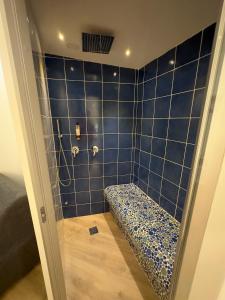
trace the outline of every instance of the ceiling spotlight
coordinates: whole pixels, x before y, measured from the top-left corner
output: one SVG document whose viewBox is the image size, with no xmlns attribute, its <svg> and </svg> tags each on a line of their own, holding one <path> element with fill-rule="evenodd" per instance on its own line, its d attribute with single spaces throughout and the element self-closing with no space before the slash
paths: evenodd
<svg viewBox="0 0 225 300">
<path fill-rule="evenodd" d="M 58 36 L 59 40 L 64 41 L 64 35 L 60 32 L 59 31 Z"/>
<path fill-rule="evenodd" d="M 175 61 L 173 60 L 169 60 L 169 64 L 172 65 L 176 64 L 175 63 Z"/>
<path fill-rule="evenodd" d="M 117 72 L 114 72 L 113 75 L 115 78 L 117 76 Z"/>
<path fill-rule="evenodd" d="M 130 56 L 131 52 L 129 48 L 125 51 L 125 55 L 127 56 Z"/>
</svg>

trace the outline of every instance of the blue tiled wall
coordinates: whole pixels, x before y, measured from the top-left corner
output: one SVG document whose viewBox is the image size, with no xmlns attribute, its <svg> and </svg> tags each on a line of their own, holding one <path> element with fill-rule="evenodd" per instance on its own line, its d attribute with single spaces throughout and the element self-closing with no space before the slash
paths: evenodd
<svg viewBox="0 0 225 300">
<path fill-rule="evenodd" d="M 136 115 L 136 130 L 134 168 L 134 182 L 155 201 L 177 219 L 181 220 L 190 173 L 197 133 L 204 96 L 207 74 L 215 27 L 215 25 L 212 25 L 145 66 L 138 73 Z"/>
<path fill-rule="evenodd" d="M 60 187 L 64 218 L 103 212 L 109 209 L 104 201 L 103 192 L 104 187 L 114 184 L 127 183 L 132 182 L 132 157 L 134 148 L 133 141 L 135 106 L 136 70 L 99 64 L 50 55 L 46 55 L 45 59 L 53 124 L 55 138 L 56 150 L 59 151 L 56 120 L 60 119 L 60 127 L 63 135 L 62 143 L 69 166 L 72 182 L 68 187 Z M 58 161 L 60 179 L 65 183 L 69 183 L 63 155 Z M 81 127 L 81 141 L 76 140 L 75 133 L 75 125 L 78 121 Z M 76 158 L 72 158 L 71 147 L 76 145 L 80 147 L 80 153 Z M 95 144 L 101 150 L 94 158 L 91 149 Z"/>
</svg>

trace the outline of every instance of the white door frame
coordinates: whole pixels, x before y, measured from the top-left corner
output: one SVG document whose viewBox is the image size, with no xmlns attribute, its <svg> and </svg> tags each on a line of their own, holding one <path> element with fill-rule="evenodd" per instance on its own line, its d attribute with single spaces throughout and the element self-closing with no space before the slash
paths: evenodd
<svg viewBox="0 0 225 300">
<path fill-rule="evenodd" d="M 41 121 L 41 117 L 33 64 L 31 44 L 29 34 L 26 11 L 24 0 L 0 0 L 0 38 L 1 44 L 0 53 L 2 64 L 4 77 L 6 78 L 6 86 L 18 141 L 21 154 L 21 160 L 27 193 L 39 251 L 48 299 L 61 300 L 66 300 L 66 295 L 62 264 L 60 253 L 58 235 L 49 176 Z M 47 218 L 45 223 L 41 222 L 40 209 L 43 205 L 45 209 Z"/>
<path fill-rule="evenodd" d="M 171 293 L 171 299 L 179 300 L 196 299 L 190 296 L 197 266 L 204 236 L 206 231 L 209 216 L 222 166 L 225 149 L 225 128 L 224 124 L 225 116 L 225 84 L 224 86 L 225 73 L 225 1 L 221 5 L 221 13 L 220 18 L 217 23 L 216 37 L 214 43 L 214 50 L 211 59 L 211 67 L 208 76 L 208 80 L 205 104 L 202 116 L 195 156 L 195 160 L 192 167 L 192 174 L 189 186 L 188 193 L 183 216 L 176 260 L 173 277 Z M 206 287 L 198 286 L 200 295 Z M 219 290 L 220 281 L 214 284 Z M 212 285 L 214 280 L 219 279 L 217 278 L 212 278 Z M 207 298 L 197 298 L 201 300 Z"/>
</svg>

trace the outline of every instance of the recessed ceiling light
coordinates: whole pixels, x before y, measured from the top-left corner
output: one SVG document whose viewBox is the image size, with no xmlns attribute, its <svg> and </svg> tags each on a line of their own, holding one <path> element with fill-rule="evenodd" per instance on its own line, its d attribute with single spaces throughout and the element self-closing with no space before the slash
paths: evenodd
<svg viewBox="0 0 225 300">
<path fill-rule="evenodd" d="M 125 55 L 127 56 L 130 56 L 131 52 L 129 48 L 125 51 Z"/>
<path fill-rule="evenodd" d="M 114 72 L 113 75 L 115 78 L 117 76 L 117 72 Z"/>
<path fill-rule="evenodd" d="M 172 65 L 176 64 L 175 63 L 175 61 L 173 60 L 169 60 L 169 64 Z"/>
<path fill-rule="evenodd" d="M 64 41 L 64 35 L 60 32 L 59 31 L 58 36 L 59 40 Z"/>
</svg>

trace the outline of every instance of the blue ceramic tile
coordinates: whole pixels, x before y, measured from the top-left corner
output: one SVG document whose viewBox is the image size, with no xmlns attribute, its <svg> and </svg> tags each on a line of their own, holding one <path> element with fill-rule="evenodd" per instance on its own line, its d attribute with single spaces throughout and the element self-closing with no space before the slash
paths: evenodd
<svg viewBox="0 0 225 300">
<path fill-rule="evenodd" d="M 142 116 L 142 102 L 138 102 L 137 107 L 137 111 L 136 116 L 137 114 L 137 118 L 141 118 Z"/>
<path fill-rule="evenodd" d="M 91 210 L 92 214 L 104 213 L 105 209 L 104 208 L 104 202 L 99 202 L 101 203 L 95 203 L 91 204 Z"/>
<path fill-rule="evenodd" d="M 82 81 L 67 81 L 67 89 L 68 99 L 84 99 L 84 82 Z"/>
<path fill-rule="evenodd" d="M 201 49 L 201 56 L 203 56 L 207 54 L 211 53 L 212 49 L 213 42 L 214 38 L 215 29 L 216 25 L 216 22 L 208 27 L 203 31 L 203 37 Z"/>
<path fill-rule="evenodd" d="M 179 209 L 179 207 L 177 207 L 176 212 L 176 213 L 175 217 L 178 222 L 181 222 L 182 220 L 182 211 L 183 210 Z"/>
<path fill-rule="evenodd" d="M 190 63 L 179 68 L 175 70 L 174 80 L 173 89 L 173 93 L 178 93 L 180 92 L 192 90 L 194 88 L 196 72 L 197 70 L 197 61 Z"/>
<path fill-rule="evenodd" d="M 66 186 L 62 186 L 60 183 L 60 193 L 63 194 L 70 194 L 75 192 L 74 187 L 74 181 L 72 180 L 71 182 L 67 181 L 64 181 L 64 184 L 66 184 Z"/>
<path fill-rule="evenodd" d="M 99 151 L 98 156 L 101 155 L 100 149 L 103 149 L 103 135 L 101 134 L 89 134 L 88 137 L 88 148 L 91 149 L 92 149 L 92 147 L 96 145 L 97 147 L 98 145 Z"/>
<path fill-rule="evenodd" d="M 89 165 L 89 169 L 90 177 L 102 177 L 103 175 L 103 164 L 91 164 L 93 165 Z"/>
<path fill-rule="evenodd" d="M 91 191 L 95 190 L 99 190 L 103 189 L 103 177 L 99 177 L 101 178 L 90 178 L 90 187 Z"/>
<path fill-rule="evenodd" d="M 118 103 L 114 101 L 104 101 L 103 104 L 103 113 L 104 117 L 118 117 Z"/>
<path fill-rule="evenodd" d="M 166 155 L 166 159 L 177 163 L 182 164 L 183 162 L 185 149 L 185 145 L 186 144 L 177 142 L 169 141 L 167 142 Z"/>
<path fill-rule="evenodd" d="M 88 154 L 87 150 L 84 150 L 81 148 L 78 155 L 74 158 L 73 159 L 73 164 L 76 165 L 81 165 L 85 164 L 83 165 L 87 164 L 88 158 Z"/>
<path fill-rule="evenodd" d="M 160 206 L 166 210 L 171 216 L 174 216 L 175 215 L 175 211 L 176 207 L 173 203 L 166 199 L 165 197 L 161 196 L 160 199 Z"/>
<path fill-rule="evenodd" d="M 154 117 L 157 118 L 168 118 L 169 116 L 170 102 L 171 96 L 166 97 L 158 98 L 157 98 L 155 102 L 155 110 Z"/>
<path fill-rule="evenodd" d="M 187 137 L 188 126 L 189 122 L 188 119 L 171 119 L 170 121 L 169 119 L 169 124 L 168 139 L 170 139 L 176 141 L 185 142 Z"/>
<path fill-rule="evenodd" d="M 74 178 L 77 179 L 85 178 L 89 178 L 89 176 L 88 165 L 77 165 L 79 166 L 74 166 Z"/>
<path fill-rule="evenodd" d="M 135 81 L 135 71 L 134 69 L 124 68 L 120 68 L 120 82 L 123 83 L 134 83 Z"/>
<path fill-rule="evenodd" d="M 71 149 L 70 135 L 63 135 L 62 139 L 61 140 L 62 146 L 64 150 L 66 150 L 70 151 Z"/>
<path fill-rule="evenodd" d="M 118 175 L 126 175 L 131 173 L 131 163 L 125 162 L 123 163 L 118 163 Z"/>
<path fill-rule="evenodd" d="M 163 158 L 165 153 L 165 148 L 166 144 L 165 140 L 160 139 L 156 138 L 153 138 L 152 141 L 152 154 L 156 155 Z"/>
<path fill-rule="evenodd" d="M 168 120 L 164 119 L 154 119 L 153 136 L 155 137 L 162 138 L 166 138 L 168 125 Z"/>
<path fill-rule="evenodd" d="M 192 163 L 194 153 L 194 149 L 195 149 L 194 145 L 187 144 L 184 163 L 185 166 L 190 168 Z"/>
<path fill-rule="evenodd" d="M 119 97 L 120 101 L 134 101 L 134 85 L 132 84 L 121 84 L 120 87 L 119 93 Z"/>
<path fill-rule="evenodd" d="M 181 173 L 182 167 L 171 162 L 165 161 L 164 168 L 164 173 L 163 175 L 165 179 L 167 179 L 177 185 L 179 185 Z"/>
<path fill-rule="evenodd" d="M 132 134 L 119 134 L 119 148 L 127 148 L 132 147 Z"/>
<path fill-rule="evenodd" d="M 111 162 L 115 162 L 117 161 L 118 151 L 117 149 L 107 149 L 105 150 L 104 151 L 104 162 L 106 163 Z"/>
<path fill-rule="evenodd" d="M 52 100 L 51 98 L 50 102 L 51 112 L 53 118 L 68 117 L 67 101 L 65 100 Z"/>
<path fill-rule="evenodd" d="M 68 218 L 72 218 L 77 216 L 76 211 L 76 206 L 63 206 L 62 208 L 63 212 L 63 216 L 65 219 Z"/>
<path fill-rule="evenodd" d="M 144 78 L 144 67 L 138 70 L 138 83 L 139 83 L 143 82 Z M 153 77 L 155 77 L 154 74 Z"/>
<path fill-rule="evenodd" d="M 87 148 L 87 135 L 83 135 L 81 134 L 80 140 L 77 140 L 74 134 L 73 134 L 69 137 L 71 137 L 71 145 L 78 146 L 80 150 L 88 149 Z M 71 150 L 71 146 L 70 149 L 67 150 Z"/>
<path fill-rule="evenodd" d="M 68 102 L 69 114 L 70 118 L 75 117 L 86 117 L 85 108 L 85 101 L 83 100 L 69 100 Z"/>
<path fill-rule="evenodd" d="M 89 100 L 102 100 L 102 84 L 98 82 L 86 82 L 85 85 L 86 99 Z"/>
<path fill-rule="evenodd" d="M 103 86 L 103 99 L 106 100 L 118 100 L 119 95 L 118 92 L 118 84 L 116 83 L 104 83 Z"/>
<path fill-rule="evenodd" d="M 113 176 L 107 177 L 105 175 L 104 180 L 104 188 L 106 188 L 108 186 L 112 185 L 116 185 L 117 183 L 117 176 L 115 176 L 111 177 Z"/>
<path fill-rule="evenodd" d="M 130 183 L 130 175 L 121 175 L 123 176 L 118 176 L 118 184 L 126 184 Z"/>
<path fill-rule="evenodd" d="M 151 172 L 150 171 L 149 178 L 149 186 L 154 189 L 154 190 L 158 192 L 160 191 L 161 183 L 161 177 L 156 174 L 155 174 Z"/>
<path fill-rule="evenodd" d="M 197 90 L 195 91 L 193 104 L 192 111 L 192 117 L 200 117 L 204 102 L 205 98 L 205 89 L 200 89 L 202 90 Z"/>
<path fill-rule="evenodd" d="M 86 107 L 87 117 L 102 117 L 102 103 L 101 101 L 97 101 L 91 100 L 93 101 L 86 101 Z"/>
<path fill-rule="evenodd" d="M 187 189 L 189 181 L 190 174 L 190 170 L 184 167 L 183 170 L 181 182 L 181 187 L 185 189 Z"/>
<path fill-rule="evenodd" d="M 70 193 L 72 194 L 62 194 L 61 196 L 61 200 L 62 206 L 75 205 L 75 193 Z"/>
<path fill-rule="evenodd" d="M 101 64 L 89 62 L 84 62 L 85 78 L 86 81 L 102 81 L 101 66 Z"/>
<path fill-rule="evenodd" d="M 119 122 L 119 132 L 122 133 L 132 133 L 133 127 L 133 119 L 120 119 Z"/>
<path fill-rule="evenodd" d="M 84 80 L 83 63 L 83 61 L 71 59 L 65 59 L 65 66 L 66 78 L 69 80 Z"/>
<path fill-rule="evenodd" d="M 90 118 L 90 116 L 87 120 L 87 130 L 89 134 L 93 134 L 102 133 L 102 119 L 100 118 Z"/>
<path fill-rule="evenodd" d="M 83 205 L 77 205 L 77 215 L 80 216 L 89 215 L 90 213 L 90 204 L 85 204 Z"/>
<path fill-rule="evenodd" d="M 194 144 L 195 144 L 197 138 L 198 128 L 199 123 L 199 119 L 191 119 L 189 131 L 188 142 Z"/>
<path fill-rule="evenodd" d="M 105 150 L 107 148 L 118 148 L 118 135 L 116 134 L 104 134 L 104 146 Z"/>
<path fill-rule="evenodd" d="M 160 194 L 156 191 L 150 187 L 148 187 L 148 191 L 147 192 L 148 196 L 152 199 L 157 203 L 159 203 L 159 200 Z"/>
<path fill-rule="evenodd" d="M 198 73 L 197 77 L 196 88 L 201 88 L 206 86 L 207 77 L 209 66 L 210 60 L 210 56 L 208 56 L 200 59 L 199 64 Z"/>
<path fill-rule="evenodd" d="M 199 54 L 201 39 L 202 32 L 200 32 L 184 42 L 177 47 L 176 63 L 176 67 L 180 66 L 194 60 L 198 58 Z"/>
<path fill-rule="evenodd" d="M 160 97 L 164 96 L 169 95 L 171 94 L 172 84 L 173 76 L 173 72 L 168 72 L 170 73 L 167 73 L 158 77 L 157 84 L 156 97 Z"/>
<path fill-rule="evenodd" d="M 63 166 L 58 167 L 59 172 L 59 176 L 62 181 L 66 181 L 66 185 L 68 183 L 69 185 L 70 177 L 71 176 L 73 175 L 73 170 L 72 166 L 67 166 L 65 165 Z M 69 170 L 69 174 L 68 172 Z"/>
<path fill-rule="evenodd" d="M 85 204 L 90 203 L 90 193 L 88 192 L 77 192 L 76 195 L 76 204 Z"/>
<path fill-rule="evenodd" d="M 122 162 L 131 161 L 132 149 L 119 149 L 119 151 L 118 162 Z"/>
<path fill-rule="evenodd" d="M 141 149 L 146 152 L 150 152 L 151 150 L 151 144 L 152 138 L 147 136 L 141 136 Z"/>
<path fill-rule="evenodd" d="M 164 54 L 160 57 L 158 59 L 158 75 L 165 73 L 173 69 L 174 68 L 175 60 L 175 47 Z"/>
<path fill-rule="evenodd" d="M 172 118 L 187 117 L 187 119 L 190 115 L 191 108 L 192 104 L 193 96 L 193 92 L 188 92 L 184 93 L 175 95 L 172 96 L 171 106 L 171 109 L 170 114 Z"/>
<path fill-rule="evenodd" d="M 123 117 L 123 118 L 125 117 L 132 118 L 134 113 L 134 102 L 119 102 L 119 117 Z"/>
<path fill-rule="evenodd" d="M 145 168 L 149 168 L 150 156 L 151 155 L 142 151 L 140 151 L 140 163 L 141 165 L 147 167 Z"/>
<path fill-rule="evenodd" d="M 145 193 L 147 193 L 148 187 L 146 183 L 142 181 L 139 181 L 137 184 L 138 187 Z"/>
<path fill-rule="evenodd" d="M 103 65 L 103 81 L 106 82 L 118 82 L 119 78 L 119 67 L 110 65 Z"/>
<path fill-rule="evenodd" d="M 66 90 L 66 85 L 65 80 L 58 80 L 48 79 L 48 84 L 49 96 L 50 98 L 59 99 L 67 99 Z"/>
<path fill-rule="evenodd" d="M 116 176 L 117 174 L 117 163 L 108 163 L 104 164 L 104 176 Z"/>
<path fill-rule="evenodd" d="M 150 79 L 156 76 L 157 68 L 157 60 L 155 60 L 151 62 L 145 66 L 144 71 L 144 79 L 145 81 Z"/>
<path fill-rule="evenodd" d="M 57 152 L 56 156 L 57 164 L 57 165 L 62 166 L 68 165 L 72 165 L 72 155 L 71 151 L 68 151 L 64 150 L 64 154 L 63 156 L 62 152 Z"/>
<path fill-rule="evenodd" d="M 137 100 L 140 101 L 143 99 L 143 84 L 138 84 L 137 93 Z"/>
<path fill-rule="evenodd" d="M 162 182 L 162 187 L 161 191 L 162 195 L 168 199 L 169 200 L 176 205 L 178 192 L 178 187 L 171 183 L 166 180 L 163 179 Z"/>
<path fill-rule="evenodd" d="M 60 131 L 62 134 L 70 134 L 69 124 L 69 120 L 64 118 L 63 119 L 59 119 L 59 123 Z M 58 134 L 57 121 L 57 119 L 52 119 L 52 122 L 54 134 Z"/>
<path fill-rule="evenodd" d="M 118 119 L 114 118 L 104 118 L 104 133 L 113 133 L 117 134 L 118 132 Z"/>
<path fill-rule="evenodd" d="M 140 165 L 139 168 L 139 178 L 144 182 L 147 184 L 148 184 L 148 180 L 149 170 L 146 168 Z"/>
<path fill-rule="evenodd" d="M 145 118 L 153 118 L 154 112 L 154 102 L 153 100 L 149 100 L 147 101 L 143 101 L 143 112 L 142 117 Z"/>
<path fill-rule="evenodd" d="M 156 80 L 154 79 L 151 80 L 144 83 L 143 94 L 143 100 L 147 100 L 155 98 L 156 94 L 155 96 L 155 92 Z"/>
<path fill-rule="evenodd" d="M 184 206 L 186 198 L 186 191 L 182 189 L 179 190 L 178 201 L 178 207 L 182 209 L 184 208 Z"/>
<path fill-rule="evenodd" d="M 93 157 L 93 153 L 90 149 L 89 154 L 89 164 L 99 164 L 103 163 L 103 150 L 99 150 L 99 152 L 94 156 Z"/>
<path fill-rule="evenodd" d="M 78 192 L 84 192 L 89 191 L 89 179 L 76 179 L 75 182 L 75 191 Z"/>
<path fill-rule="evenodd" d="M 152 132 L 153 120 L 151 119 L 142 119 L 142 134 L 145 135 L 152 136 Z"/>
<path fill-rule="evenodd" d="M 104 201 L 104 194 L 103 190 L 98 190 L 100 191 L 91 191 L 91 203 L 102 202 Z"/>
<path fill-rule="evenodd" d="M 161 158 L 157 157 L 153 155 L 151 157 L 150 170 L 155 173 L 161 176 L 162 174 L 164 160 Z"/>
<path fill-rule="evenodd" d="M 58 58 L 46 57 L 45 60 L 46 70 L 47 76 L 48 78 L 57 79 L 63 79 L 65 78 L 64 67 L 64 62 L 62 58 Z"/>
</svg>

